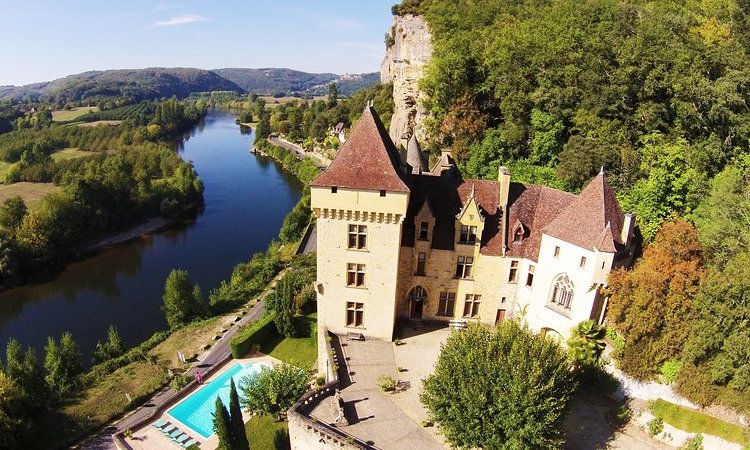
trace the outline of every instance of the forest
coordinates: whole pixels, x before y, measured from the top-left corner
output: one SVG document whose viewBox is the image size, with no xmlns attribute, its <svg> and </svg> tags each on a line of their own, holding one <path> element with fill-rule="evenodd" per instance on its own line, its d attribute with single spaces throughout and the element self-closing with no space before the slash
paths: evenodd
<svg viewBox="0 0 750 450">
<path fill-rule="evenodd" d="M 434 54 L 419 85 L 427 97 L 429 150 L 451 146 L 466 177 L 495 178 L 499 164 L 510 168 L 515 181 L 539 183 L 576 192 L 604 166 L 625 210 L 635 212 L 646 250 L 632 269 L 613 272 L 610 282 L 609 334 L 617 344 L 616 364 L 635 378 L 671 381 L 678 392 L 698 404 L 723 403 L 745 412 L 750 411 L 750 297 L 748 285 L 750 186 L 750 68 L 750 2 L 742 0 L 641 1 L 510 0 L 407 0 L 393 7 L 393 14 L 423 14 L 433 35 Z"/>
<path fill-rule="evenodd" d="M 34 205 L 26 205 L 21 197 L 8 198 L 0 206 L 0 285 L 17 284 L 55 268 L 98 236 L 118 230 L 158 215 L 174 217 L 201 200 L 203 186 L 191 164 L 182 160 L 167 145 L 166 140 L 196 123 L 207 111 L 201 104 L 185 104 L 173 98 L 157 103 L 149 123 L 140 126 L 136 120 L 129 119 L 115 126 L 48 125 L 31 128 L 22 128 L 0 135 L 0 161 L 8 167 L 4 182 L 52 183 L 59 188 Z M 55 154 L 66 149 L 75 149 L 84 155 L 76 158 L 54 158 Z"/>
</svg>

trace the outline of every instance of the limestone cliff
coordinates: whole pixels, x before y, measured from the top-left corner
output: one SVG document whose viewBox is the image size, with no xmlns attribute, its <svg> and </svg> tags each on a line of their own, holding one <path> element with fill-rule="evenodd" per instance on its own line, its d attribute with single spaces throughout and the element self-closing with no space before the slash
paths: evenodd
<svg viewBox="0 0 750 450">
<path fill-rule="evenodd" d="M 389 134 L 396 144 L 405 148 L 410 137 L 415 134 L 420 142 L 426 142 L 426 134 L 424 124 L 424 120 L 427 114 L 422 104 L 424 98 L 418 87 L 418 82 L 424 72 L 425 65 L 429 62 L 432 52 L 431 34 L 427 24 L 421 16 L 408 14 L 401 16 L 394 16 L 393 23 L 389 31 L 390 37 L 384 59 L 381 65 L 381 83 L 393 83 L 393 95 L 395 106 L 390 126 Z"/>
</svg>

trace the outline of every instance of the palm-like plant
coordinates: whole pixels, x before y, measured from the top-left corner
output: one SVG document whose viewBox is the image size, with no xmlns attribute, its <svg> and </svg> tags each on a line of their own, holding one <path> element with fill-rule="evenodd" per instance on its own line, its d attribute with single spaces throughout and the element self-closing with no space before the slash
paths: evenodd
<svg viewBox="0 0 750 450">
<path fill-rule="evenodd" d="M 606 328 L 598 324 L 592 320 L 585 320 L 572 329 L 572 334 L 567 343 L 570 357 L 574 365 L 578 367 L 593 366 L 597 364 L 602 353 L 606 345 L 604 339 L 606 335 Z"/>
</svg>

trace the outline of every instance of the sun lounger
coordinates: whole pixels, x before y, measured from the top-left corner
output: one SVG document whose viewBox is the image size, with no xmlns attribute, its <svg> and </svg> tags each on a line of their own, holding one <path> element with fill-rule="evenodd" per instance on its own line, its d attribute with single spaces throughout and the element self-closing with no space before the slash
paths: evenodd
<svg viewBox="0 0 750 450">
<path fill-rule="evenodd" d="M 180 444 L 185 441 L 191 437 L 187 434 L 183 433 L 183 434 L 174 439 L 174 442 L 178 444 Z"/>
<path fill-rule="evenodd" d="M 169 424 L 167 420 L 165 419 L 161 419 L 151 425 L 154 427 L 158 429 L 160 429 L 164 427 Z"/>
<path fill-rule="evenodd" d="M 196 442 L 192 437 L 181 443 L 179 444 L 184 448 L 186 448 L 196 443 Z"/>
<path fill-rule="evenodd" d="M 180 430 L 179 428 L 177 429 L 168 435 L 168 436 L 170 439 L 174 439 L 181 434 L 183 434 L 182 430 Z"/>
<path fill-rule="evenodd" d="M 160 429 L 162 432 L 168 435 L 169 434 L 178 428 L 175 425 L 171 424 L 169 424 L 169 425 L 165 427 Z"/>
</svg>

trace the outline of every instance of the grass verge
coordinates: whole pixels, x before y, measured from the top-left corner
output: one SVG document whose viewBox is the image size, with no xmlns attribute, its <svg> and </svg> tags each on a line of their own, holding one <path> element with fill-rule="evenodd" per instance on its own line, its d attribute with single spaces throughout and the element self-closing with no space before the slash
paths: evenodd
<svg viewBox="0 0 750 450">
<path fill-rule="evenodd" d="M 261 344 L 261 352 L 280 360 L 297 366 L 304 369 L 312 369 L 317 358 L 317 338 L 313 332 L 316 321 L 316 312 L 297 318 L 297 326 L 301 336 L 296 338 L 285 338 L 277 333 L 273 334 Z"/>
<path fill-rule="evenodd" d="M 288 434 L 288 424 L 285 422 L 278 422 L 270 415 L 261 415 L 252 417 L 245 425 L 245 429 L 248 439 L 250 448 L 256 450 L 284 450 L 288 448 L 288 438 L 284 438 L 284 443 L 277 443 L 276 437 L 277 433 Z"/>
<path fill-rule="evenodd" d="M 692 433 L 699 433 L 717 436 L 728 441 L 737 443 L 746 446 L 750 445 L 750 433 L 741 426 L 729 423 L 723 421 L 691 409 L 680 406 L 661 399 L 657 399 L 650 406 L 651 411 L 654 416 L 663 419 L 664 422 L 682 430 Z"/>
</svg>

